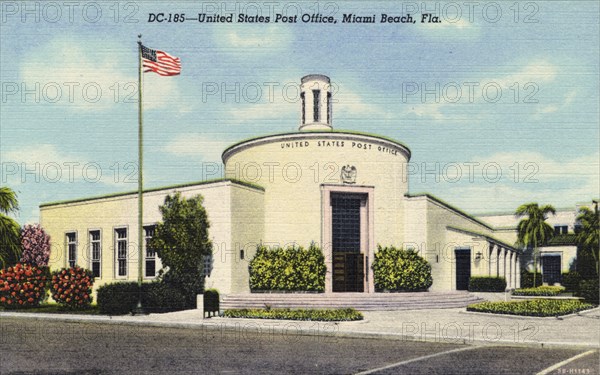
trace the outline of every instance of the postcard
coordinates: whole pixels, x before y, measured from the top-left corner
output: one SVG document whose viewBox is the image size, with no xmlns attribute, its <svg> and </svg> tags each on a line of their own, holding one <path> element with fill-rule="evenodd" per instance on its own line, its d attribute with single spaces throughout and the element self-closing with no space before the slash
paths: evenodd
<svg viewBox="0 0 600 375">
<path fill-rule="evenodd" d="M 1 372 L 7 374 L 210 373 L 599 374 L 598 300 L 600 156 L 600 26 L 598 1 L 172 1 L 75 1 L 4 1 L 0 3 L 0 280 Z"/>
</svg>

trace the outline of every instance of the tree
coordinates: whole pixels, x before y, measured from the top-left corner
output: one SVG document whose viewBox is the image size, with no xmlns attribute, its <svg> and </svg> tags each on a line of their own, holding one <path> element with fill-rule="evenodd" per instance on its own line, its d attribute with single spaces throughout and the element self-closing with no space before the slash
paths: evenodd
<svg viewBox="0 0 600 375">
<path fill-rule="evenodd" d="M 204 282 L 204 268 L 203 257 L 210 254 L 212 250 L 212 244 L 208 236 L 209 223 L 206 211 L 202 204 L 204 198 L 199 195 L 189 199 L 181 197 L 180 193 L 176 192 L 173 196 L 169 195 L 165 198 L 164 204 L 159 208 L 162 215 L 162 222 L 157 225 L 154 236 L 148 245 L 155 249 L 162 262 L 164 268 L 161 273 L 161 281 L 180 290 L 185 295 L 187 307 L 191 308 L 195 307 L 196 295 L 203 292 Z"/>
<path fill-rule="evenodd" d="M 528 217 L 519 221 L 517 228 L 517 245 L 520 246 L 532 248 L 533 252 L 534 274 L 533 278 L 534 286 L 536 285 L 537 267 L 537 257 L 538 247 L 542 246 L 548 242 L 554 235 L 553 227 L 546 223 L 545 221 L 550 214 L 555 215 L 556 211 L 554 207 L 550 205 L 546 205 L 539 207 L 537 203 L 527 203 L 518 207 L 515 213 L 516 218 L 527 216 Z"/>
<path fill-rule="evenodd" d="M 48 264 L 50 253 L 50 237 L 43 229 L 40 224 L 36 224 L 32 225 L 28 224 L 23 227 L 21 234 L 21 247 L 22 249 L 21 262 L 40 267 L 46 267 Z"/>
<path fill-rule="evenodd" d="M 595 262 L 595 266 L 596 274 L 598 274 L 599 268 L 599 249 L 600 227 L 599 220 L 600 216 L 597 202 L 595 202 L 595 206 L 593 211 L 587 207 L 581 207 L 577 219 L 581 226 L 581 230 L 577 235 L 577 241 L 580 247 L 592 256 Z"/>
<path fill-rule="evenodd" d="M 20 226 L 16 221 L 7 215 L 18 211 L 18 202 L 16 194 L 14 191 L 7 187 L 0 187 L 0 267 L 4 268 L 8 266 L 16 264 L 20 257 L 21 250 L 20 247 Z"/>
</svg>

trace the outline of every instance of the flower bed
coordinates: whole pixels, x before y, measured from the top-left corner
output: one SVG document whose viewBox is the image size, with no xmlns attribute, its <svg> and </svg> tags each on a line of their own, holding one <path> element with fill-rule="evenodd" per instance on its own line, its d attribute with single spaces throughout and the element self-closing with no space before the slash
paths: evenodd
<svg viewBox="0 0 600 375">
<path fill-rule="evenodd" d="M 588 309 L 594 307 L 593 305 L 576 300 L 557 300 L 533 299 L 535 300 L 503 302 L 485 302 L 469 305 L 467 311 L 514 315 L 543 317 L 565 315 Z"/>
<path fill-rule="evenodd" d="M 541 286 L 534 288 L 526 288 L 518 289 L 514 290 L 512 294 L 515 296 L 556 296 L 565 290 L 565 288 L 560 286 Z"/>
<path fill-rule="evenodd" d="M 299 320 L 310 321 L 354 321 L 363 319 L 363 315 L 358 311 L 352 308 L 334 309 L 273 309 L 268 308 L 266 309 L 233 309 L 225 310 L 223 316 L 231 318 L 244 318 L 267 319 Z"/>
</svg>

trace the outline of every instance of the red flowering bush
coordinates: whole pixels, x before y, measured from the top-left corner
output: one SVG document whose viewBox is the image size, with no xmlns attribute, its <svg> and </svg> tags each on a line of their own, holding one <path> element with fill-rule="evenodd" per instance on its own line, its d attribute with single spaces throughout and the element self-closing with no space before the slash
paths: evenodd
<svg viewBox="0 0 600 375">
<path fill-rule="evenodd" d="M 64 268 L 52 273 L 51 286 L 51 294 L 53 299 L 58 303 L 70 308 L 88 308 L 92 301 L 92 290 L 94 277 L 92 271 L 76 266 L 71 268 Z"/>
<path fill-rule="evenodd" d="M 21 244 L 22 250 L 21 263 L 28 263 L 37 266 L 47 266 L 50 255 L 50 237 L 42 228 L 40 224 L 32 225 L 28 224 L 23 227 L 21 234 Z"/>
<path fill-rule="evenodd" d="M 45 299 L 48 286 L 48 269 L 45 267 L 38 267 L 27 264 L 17 263 L 16 265 L 0 270 L 0 305 L 10 308 L 31 307 L 36 306 Z"/>
</svg>

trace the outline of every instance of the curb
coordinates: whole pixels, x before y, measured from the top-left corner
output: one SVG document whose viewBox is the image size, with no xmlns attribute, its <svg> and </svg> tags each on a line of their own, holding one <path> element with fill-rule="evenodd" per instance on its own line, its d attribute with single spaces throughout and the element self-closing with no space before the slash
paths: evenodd
<svg viewBox="0 0 600 375">
<path fill-rule="evenodd" d="M 399 341 L 423 342 L 462 345 L 499 346 L 539 348 L 578 348 L 596 349 L 600 348 L 600 344 L 596 344 L 572 342 L 549 342 L 531 341 L 518 342 L 507 340 L 487 340 L 476 338 L 471 339 L 459 337 L 455 338 L 442 338 L 436 335 L 409 335 L 389 332 L 321 330 L 321 327 L 339 327 L 340 323 L 357 323 L 355 322 L 316 322 L 258 319 L 237 319 L 233 321 L 224 321 L 230 318 L 221 318 L 216 322 L 212 322 L 208 319 L 198 322 L 149 321 L 145 320 L 125 319 L 118 317 L 105 317 L 78 315 L 69 315 L 26 313 L 14 313 L 0 312 L 0 318 L 24 318 L 43 321 L 48 320 L 76 323 L 102 323 L 114 325 L 125 326 L 176 328 L 192 329 L 205 331 L 218 329 L 229 332 L 237 332 L 243 336 L 245 332 L 249 333 L 295 335 L 300 336 L 321 337 L 334 343 L 336 338 L 363 339 L 381 339 Z M 316 332 L 308 327 L 302 328 L 298 323 L 318 324 L 319 328 Z M 275 325 L 284 323 L 284 327 Z M 247 321 L 242 327 L 242 320 Z"/>
<path fill-rule="evenodd" d="M 600 307 L 595 307 L 595 308 L 584 310 L 566 315 L 556 316 L 548 316 L 544 317 L 532 316 L 528 316 L 508 314 L 504 314 L 490 313 L 470 311 L 458 311 L 459 314 L 473 315 L 484 316 L 495 318 L 503 318 L 516 319 L 520 320 L 527 319 L 544 320 L 549 321 L 553 319 L 556 320 L 561 320 L 575 317 L 580 316 L 584 316 L 589 313 L 600 312 Z"/>
</svg>

